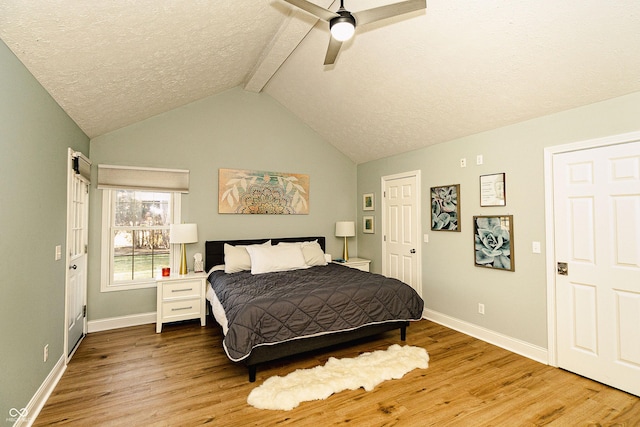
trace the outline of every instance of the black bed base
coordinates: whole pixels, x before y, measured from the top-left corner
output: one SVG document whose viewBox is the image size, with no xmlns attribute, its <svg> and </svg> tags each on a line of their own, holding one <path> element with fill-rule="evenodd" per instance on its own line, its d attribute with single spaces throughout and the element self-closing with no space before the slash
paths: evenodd
<svg viewBox="0 0 640 427">
<path fill-rule="evenodd" d="M 267 346 L 258 347 L 254 349 L 249 357 L 242 362 L 247 366 L 249 373 L 249 382 L 255 382 L 257 369 L 257 365 L 263 363 L 302 353 L 327 347 L 383 333 L 391 330 L 400 329 L 401 337 L 401 341 L 406 341 L 406 330 L 409 324 L 409 321 L 397 321 L 390 323 L 371 325 L 354 330 L 308 338 L 289 341 L 283 343 Z"/>
</svg>

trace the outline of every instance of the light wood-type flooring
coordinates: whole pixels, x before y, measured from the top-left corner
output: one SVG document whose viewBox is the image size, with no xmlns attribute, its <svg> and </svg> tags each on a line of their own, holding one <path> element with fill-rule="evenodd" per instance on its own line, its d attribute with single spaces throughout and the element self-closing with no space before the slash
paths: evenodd
<svg viewBox="0 0 640 427">
<path fill-rule="evenodd" d="M 204 424 L 216 426 L 307 426 L 320 427 L 337 425 L 368 426 L 640 426 L 640 398 L 562 370 L 544 365 L 426 320 L 410 324 L 406 344 L 425 347 L 430 355 L 429 369 L 411 371 L 401 379 L 384 382 L 368 393 L 362 389 L 341 392 L 321 401 L 304 402 L 292 411 L 259 410 L 245 403 L 249 392 L 271 375 L 284 375 L 298 368 L 308 368 L 325 363 L 328 357 L 354 357 L 362 352 L 382 349 L 399 342 L 399 332 L 390 332 L 371 339 L 291 358 L 259 367 L 256 383 L 248 383 L 246 367 L 229 362 L 222 348 L 220 329 L 211 318 L 203 329 L 195 322 L 164 325 L 162 334 L 156 334 L 154 324 L 90 334 L 84 339 L 59 383 L 35 422 L 36 426 L 68 425 L 81 426 L 193 426 Z"/>
</svg>

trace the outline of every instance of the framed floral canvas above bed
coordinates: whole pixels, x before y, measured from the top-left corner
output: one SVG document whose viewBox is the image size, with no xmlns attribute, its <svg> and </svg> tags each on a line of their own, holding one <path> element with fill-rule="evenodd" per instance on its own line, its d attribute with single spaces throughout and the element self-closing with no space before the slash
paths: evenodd
<svg viewBox="0 0 640 427">
<path fill-rule="evenodd" d="M 253 214 L 309 214 L 309 175 L 250 170 L 219 169 L 218 213 Z"/>
<path fill-rule="evenodd" d="M 492 268 L 500 270 L 515 271 L 513 247 L 513 215 L 494 216 L 473 216 L 474 228 L 474 260 L 475 266 L 488 268 Z"/>
</svg>

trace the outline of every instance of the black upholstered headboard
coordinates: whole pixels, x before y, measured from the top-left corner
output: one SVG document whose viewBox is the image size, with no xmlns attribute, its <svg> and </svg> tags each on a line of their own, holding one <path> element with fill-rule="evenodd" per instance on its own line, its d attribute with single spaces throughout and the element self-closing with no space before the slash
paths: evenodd
<svg viewBox="0 0 640 427">
<path fill-rule="evenodd" d="M 324 252 L 325 250 L 325 237 L 287 237 L 285 238 L 266 238 L 258 239 L 236 240 L 230 240 L 208 241 L 205 242 L 205 271 L 207 271 L 214 266 L 224 264 L 224 244 L 226 243 L 232 245 L 248 245 L 264 243 L 268 240 L 272 240 L 272 245 L 276 245 L 280 242 L 295 242 L 312 241 L 317 240 Z"/>
</svg>

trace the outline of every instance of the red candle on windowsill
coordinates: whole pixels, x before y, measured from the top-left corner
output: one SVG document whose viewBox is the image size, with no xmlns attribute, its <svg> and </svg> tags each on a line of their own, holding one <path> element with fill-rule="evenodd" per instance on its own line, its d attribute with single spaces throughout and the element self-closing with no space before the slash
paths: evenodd
<svg viewBox="0 0 640 427">
<path fill-rule="evenodd" d="M 162 268 L 162 276 L 165 277 L 170 276 L 170 268 L 166 267 L 164 268 Z"/>
</svg>

